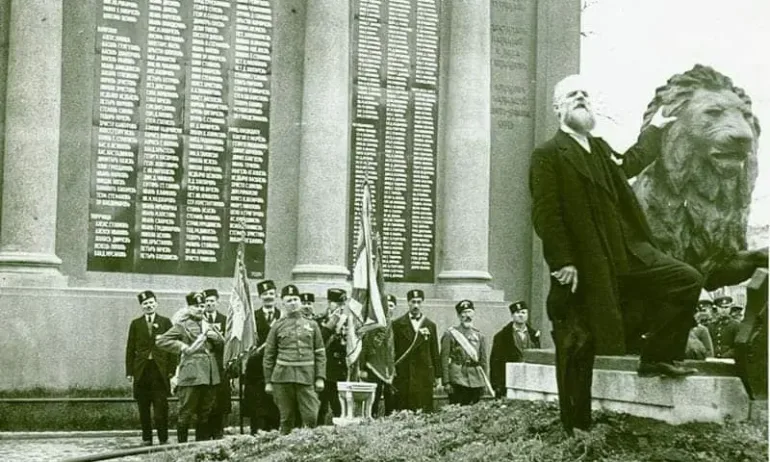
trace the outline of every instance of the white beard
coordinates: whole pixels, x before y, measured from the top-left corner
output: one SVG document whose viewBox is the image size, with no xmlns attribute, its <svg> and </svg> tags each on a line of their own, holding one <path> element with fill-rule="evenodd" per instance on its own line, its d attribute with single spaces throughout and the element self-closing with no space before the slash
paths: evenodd
<svg viewBox="0 0 770 462">
<path fill-rule="evenodd" d="M 586 134 L 593 130 L 596 124 L 595 118 L 593 114 L 589 109 L 583 108 L 577 108 L 567 111 L 565 114 L 562 121 L 565 125 L 581 134 Z"/>
</svg>

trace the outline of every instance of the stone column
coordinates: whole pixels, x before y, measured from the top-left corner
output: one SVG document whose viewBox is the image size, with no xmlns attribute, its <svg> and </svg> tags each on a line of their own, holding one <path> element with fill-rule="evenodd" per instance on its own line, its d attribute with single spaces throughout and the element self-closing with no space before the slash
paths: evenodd
<svg viewBox="0 0 770 462">
<path fill-rule="evenodd" d="M 320 286 L 345 284 L 348 273 L 346 262 L 347 242 L 350 129 L 350 22 L 349 0 L 308 0 L 306 17 L 300 162 L 298 185 L 298 214 L 297 261 L 292 273 L 295 282 L 317 282 Z"/>
<path fill-rule="evenodd" d="M 2 228 L 0 232 L 0 285 L 65 285 L 66 281 L 57 270 L 62 261 L 55 255 L 60 118 L 63 2 L 42 0 L 11 0 L 10 7 L 8 46 L 8 67 L 5 108 L 6 123 L 2 213 Z"/>
<path fill-rule="evenodd" d="M 443 185 L 442 248 L 437 295 L 450 298 L 465 297 L 486 298 L 491 291 L 488 285 L 492 278 L 488 270 L 489 224 L 490 164 L 490 5 L 488 0 L 453 0 L 447 3 L 450 9 L 448 56 L 448 63 L 443 134 Z"/>
</svg>

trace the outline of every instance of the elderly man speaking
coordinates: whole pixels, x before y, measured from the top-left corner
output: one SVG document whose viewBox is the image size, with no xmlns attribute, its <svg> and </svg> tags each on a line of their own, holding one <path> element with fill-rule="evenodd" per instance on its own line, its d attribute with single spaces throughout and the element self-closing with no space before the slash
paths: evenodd
<svg viewBox="0 0 770 462">
<path fill-rule="evenodd" d="M 654 308 L 655 312 L 644 313 L 643 318 L 655 320 L 644 330 L 639 369 L 640 376 L 659 375 L 682 377 L 696 371 L 673 364 L 675 360 L 683 358 L 687 339 L 703 278 L 694 268 L 663 253 L 655 247 L 647 221 L 627 181 L 639 173 L 659 155 L 661 132 L 673 118 L 663 116 L 663 107 L 654 116 L 650 127 L 641 133 L 637 143 L 624 154 L 617 154 L 603 139 L 591 136 L 595 120 L 586 83 L 580 76 L 569 76 L 555 86 L 553 100 L 555 112 L 560 122 L 560 128 L 553 138 L 534 150 L 531 161 L 530 180 L 533 225 L 543 244 L 544 257 L 551 271 L 551 287 L 547 302 L 548 314 L 554 325 L 553 334 L 556 348 L 557 376 L 562 423 L 569 434 L 575 428 L 587 431 L 591 422 L 591 381 L 594 354 L 611 355 L 626 354 L 628 344 L 639 334 L 625 333 L 630 315 L 628 300 L 646 302 L 645 310 Z"/>
</svg>

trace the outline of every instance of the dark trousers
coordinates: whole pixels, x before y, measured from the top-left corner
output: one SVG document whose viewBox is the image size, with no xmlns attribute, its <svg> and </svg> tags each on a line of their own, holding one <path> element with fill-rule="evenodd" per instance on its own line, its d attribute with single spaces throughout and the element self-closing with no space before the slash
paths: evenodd
<svg viewBox="0 0 770 462">
<path fill-rule="evenodd" d="M 448 396 L 450 404 L 468 405 L 477 403 L 480 401 L 483 390 L 483 388 L 470 388 L 455 384 L 452 384 L 452 393 Z"/>
<path fill-rule="evenodd" d="M 179 386 L 177 393 L 179 400 L 178 429 L 178 439 L 180 443 L 186 442 L 187 431 L 192 423 L 196 424 L 195 428 L 196 432 L 195 436 L 196 441 L 209 440 L 210 436 L 207 423 L 213 404 L 215 387 L 211 385 L 197 385 L 195 386 Z"/>
<path fill-rule="evenodd" d="M 220 372 L 220 376 L 224 378 L 219 384 L 215 386 L 213 403 L 211 411 L 208 418 L 208 433 L 212 438 L 217 439 L 222 437 L 226 419 L 231 409 L 230 396 L 230 387 L 229 382 L 225 377 L 224 372 Z"/>
<path fill-rule="evenodd" d="M 691 328 L 695 325 L 694 316 L 699 295 L 703 285 L 703 276 L 692 266 L 668 256 L 648 244 L 632 244 L 635 251 L 644 257 L 645 262 L 629 254 L 630 271 L 619 278 L 619 283 L 623 300 L 644 300 L 644 322 L 647 327 L 643 337 L 640 360 L 652 362 L 667 362 L 684 359 L 688 335 Z"/>
<path fill-rule="evenodd" d="M 161 443 L 167 442 L 168 438 L 168 413 L 167 390 L 166 380 L 162 375 L 154 360 L 150 360 L 144 370 L 136 385 L 136 395 L 142 432 L 142 440 L 146 442 L 152 442 L 152 414 L 154 414 L 154 419 L 155 427 L 157 431 L 158 439 Z"/>
<path fill-rule="evenodd" d="M 552 320 L 553 324 L 552 336 L 555 344 L 556 376 L 560 410 L 560 418 L 564 428 L 571 434 L 573 428 L 587 430 L 591 423 L 591 397 L 592 375 L 594 360 L 594 347 L 592 338 L 583 318 L 571 308 L 564 319 Z"/>
<path fill-rule="evenodd" d="M 303 426 L 312 428 L 316 426 L 319 407 L 319 399 L 313 385 L 308 385 L 296 383 L 273 383 L 273 391 L 280 414 L 280 430 L 282 434 L 288 434 L 301 421 Z"/>
<path fill-rule="evenodd" d="M 377 385 L 372 406 L 372 417 L 378 417 L 390 415 L 395 410 L 395 392 L 392 386 L 378 379 L 373 380 Z"/>
<path fill-rule="evenodd" d="M 318 414 L 317 422 L 322 425 L 326 423 L 326 416 L 329 409 L 331 409 L 332 417 L 340 417 L 341 413 L 341 404 L 338 396 L 337 381 L 327 381 L 322 392 L 319 395 L 320 402 Z"/>
<path fill-rule="evenodd" d="M 244 389 L 244 409 L 242 410 L 249 419 L 250 423 L 250 432 L 253 436 L 259 430 L 267 431 L 274 430 L 279 428 L 280 417 L 278 408 L 273 397 L 264 391 L 265 385 L 264 381 L 246 383 Z"/>
</svg>

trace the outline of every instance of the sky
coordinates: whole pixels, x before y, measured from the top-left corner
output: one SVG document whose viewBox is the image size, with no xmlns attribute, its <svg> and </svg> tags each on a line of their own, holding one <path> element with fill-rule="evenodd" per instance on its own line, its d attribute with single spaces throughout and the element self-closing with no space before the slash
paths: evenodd
<svg viewBox="0 0 770 462">
<path fill-rule="evenodd" d="M 750 217 L 750 224 L 763 225 L 770 223 L 770 102 L 770 62 L 764 50 L 770 42 L 770 0 L 630 0 L 583 0 L 586 4 L 582 19 L 581 71 L 595 87 L 593 97 L 597 111 L 609 117 L 599 117 L 595 134 L 603 137 L 617 150 L 621 151 L 632 145 L 637 136 L 645 108 L 654 95 L 655 88 L 664 84 L 671 75 L 691 69 L 695 64 L 707 65 L 732 78 L 734 84 L 743 88 L 752 99 L 754 112 L 758 117 L 764 133 L 760 138 L 759 153 L 759 174 Z"/>
</svg>

